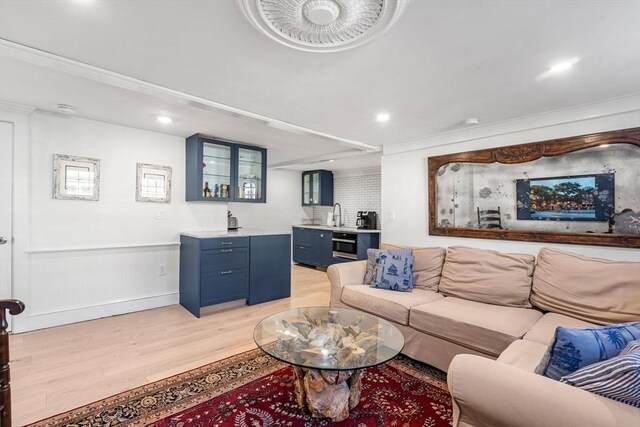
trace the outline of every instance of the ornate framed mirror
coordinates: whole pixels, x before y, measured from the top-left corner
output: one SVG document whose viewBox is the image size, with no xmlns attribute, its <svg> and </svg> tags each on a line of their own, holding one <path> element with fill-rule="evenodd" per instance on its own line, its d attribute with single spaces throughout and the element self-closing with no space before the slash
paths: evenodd
<svg viewBox="0 0 640 427">
<path fill-rule="evenodd" d="M 431 157 L 427 158 L 428 174 L 429 234 L 433 235 L 555 243 L 563 243 L 640 248 L 640 128 L 629 129 Z"/>
</svg>

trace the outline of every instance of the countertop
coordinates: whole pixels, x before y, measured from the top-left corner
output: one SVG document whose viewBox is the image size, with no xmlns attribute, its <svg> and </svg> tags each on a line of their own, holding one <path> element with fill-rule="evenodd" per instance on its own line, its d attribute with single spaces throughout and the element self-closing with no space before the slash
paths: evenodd
<svg viewBox="0 0 640 427">
<path fill-rule="evenodd" d="M 324 225 L 295 225 L 292 227 L 302 228 L 306 228 L 323 230 L 340 232 L 357 233 L 381 233 L 381 230 L 375 229 L 362 229 L 346 227 L 335 227 Z"/>
<path fill-rule="evenodd" d="M 180 235 L 196 238 L 240 237 L 258 236 L 291 234 L 291 231 L 275 230 L 265 230 L 240 228 L 239 230 L 225 230 L 203 231 L 181 232 Z"/>
</svg>

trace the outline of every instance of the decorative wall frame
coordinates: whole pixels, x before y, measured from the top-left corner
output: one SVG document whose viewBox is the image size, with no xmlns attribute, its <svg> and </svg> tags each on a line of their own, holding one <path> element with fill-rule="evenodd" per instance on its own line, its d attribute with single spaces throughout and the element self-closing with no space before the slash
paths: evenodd
<svg viewBox="0 0 640 427">
<path fill-rule="evenodd" d="M 170 203 L 171 199 L 172 168 L 168 166 L 157 165 L 141 163 L 137 163 L 136 194 L 136 201 L 145 202 Z"/>
<path fill-rule="evenodd" d="M 65 200 L 80 200 L 99 201 L 100 174 L 100 160 L 98 159 L 67 155 L 54 154 L 53 159 L 53 198 Z"/>
<path fill-rule="evenodd" d="M 428 184 L 429 234 L 442 236 L 575 244 L 640 248 L 640 138 L 640 128 L 627 129 L 503 147 L 431 157 L 427 158 Z M 609 201 L 596 186 L 591 197 L 607 199 L 608 217 L 590 221 L 572 222 L 560 219 L 522 220 L 517 215 L 523 207 L 520 199 L 516 197 L 517 181 L 535 181 L 534 178 L 558 175 L 592 174 L 615 175 L 615 200 Z M 484 227 L 481 223 L 481 211 L 500 207 L 501 225 Z M 553 206 L 549 209 L 567 209 Z"/>
</svg>

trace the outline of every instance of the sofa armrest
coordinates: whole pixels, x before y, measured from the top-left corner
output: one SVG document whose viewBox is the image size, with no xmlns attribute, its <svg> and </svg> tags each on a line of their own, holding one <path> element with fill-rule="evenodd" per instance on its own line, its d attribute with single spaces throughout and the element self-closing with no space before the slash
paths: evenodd
<svg viewBox="0 0 640 427">
<path fill-rule="evenodd" d="M 623 426 L 636 424 L 640 418 L 640 410 L 632 407 L 559 382 L 510 365 L 472 355 L 457 355 L 450 364 L 448 374 L 448 383 L 454 406 L 454 426 L 531 427 Z"/>
<path fill-rule="evenodd" d="M 366 271 L 367 260 L 358 261 L 335 264 L 328 267 L 327 272 L 331 285 L 330 305 L 339 304 L 343 287 L 346 285 L 363 284 Z"/>
</svg>

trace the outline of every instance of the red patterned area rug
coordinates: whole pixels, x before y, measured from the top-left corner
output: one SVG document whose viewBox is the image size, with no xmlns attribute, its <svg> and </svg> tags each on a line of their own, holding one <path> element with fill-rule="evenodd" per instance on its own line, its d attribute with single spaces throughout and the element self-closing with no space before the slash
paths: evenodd
<svg viewBox="0 0 640 427">
<path fill-rule="evenodd" d="M 399 427 L 431 427 L 450 426 L 452 413 L 450 396 L 447 389 L 445 374 L 431 367 L 401 356 L 385 364 L 365 370 L 363 374 L 361 399 L 346 421 L 333 423 L 329 420 L 313 418 L 298 407 L 293 396 L 293 371 L 291 367 L 265 355 L 259 350 L 252 350 L 215 363 L 135 389 L 35 423 L 33 427 L 153 426 L 158 427 L 268 427 L 272 426 L 303 427 L 321 426 L 360 427 L 386 426 Z"/>
</svg>

